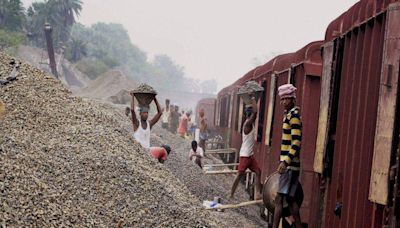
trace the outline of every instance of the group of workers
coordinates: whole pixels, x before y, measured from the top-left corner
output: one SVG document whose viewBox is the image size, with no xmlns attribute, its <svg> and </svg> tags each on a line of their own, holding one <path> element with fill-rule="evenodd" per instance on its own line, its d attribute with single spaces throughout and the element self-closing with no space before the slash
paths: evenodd
<svg viewBox="0 0 400 228">
<path fill-rule="evenodd" d="M 176 134 L 178 133 L 183 138 L 187 136 L 188 135 L 193 135 L 194 132 L 193 132 L 195 125 L 191 120 L 191 111 L 186 111 L 186 113 L 183 109 L 182 111 L 179 110 L 179 106 L 175 104 L 171 104 L 169 99 L 166 99 L 165 104 L 165 108 L 163 108 L 162 127 L 165 129 L 169 130 L 171 133 Z"/>
<path fill-rule="evenodd" d="M 173 133 L 177 133 L 178 132 L 181 137 L 185 137 L 189 130 L 190 112 L 180 114 L 178 105 L 171 105 L 168 98 L 165 102 L 166 106 L 162 109 L 156 97 L 153 99 L 157 109 L 157 113 L 149 122 L 149 106 L 139 106 L 139 119 L 137 118 L 135 110 L 135 100 L 132 92 L 131 107 L 127 107 L 125 113 L 132 121 L 134 133 L 133 135 L 136 141 L 140 143 L 142 147 L 149 151 L 150 154 L 161 163 L 164 163 L 171 151 L 171 147 L 167 145 L 163 145 L 159 147 L 150 146 L 150 142 L 151 130 L 156 123 L 162 118 L 162 127 Z M 189 159 L 202 168 L 201 160 L 204 156 L 205 146 L 207 126 L 204 114 L 204 110 L 200 110 L 199 115 L 200 117 L 199 126 L 200 124 L 199 147 L 196 140 L 191 142 L 191 149 L 189 153 Z"/>
<path fill-rule="evenodd" d="M 299 186 L 300 166 L 300 154 L 302 135 L 301 130 L 302 126 L 299 107 L 295 106 L 296 94 L 296 88 L 291 84 L 286 84 L 278 87 L 278 94 L 280 97 L 280 103 L 285 112 L 283 120 L 282 133 L 282 138 L 280 150 L 280 161 L 276 171 L 280 174 L 278 193 L 275 199 L 274 223 L 273 227 L 278 228 L 280 220 L 282 216 L 283 205 L 288 205 L 294 223 L 297 228 L 302 227 L 299 210 L 299 206 L 296 201 L 296 192 Z M 163 128 L 168 128 L 171 132 L 175 133 L 177 129 L 176 116 L 179 112 L 179 108 L 170 105 L 170 101 L 166 99 L 166 108 L 162 110 L 157 99 L 154 99 L 157 109 L 157 114 L 148 122 L 148 107 L 140 107 L 140 120 L 137 119 L 134 109 L 134 100 L 132 95 L 131 108 L 131 118 L 133 125 L 135 139 L 145 148 L 149 148 L 151 155 L 163 163 L 172 149 L 165 145 L 161 147 L 153 148 L 150 147 L 150 129 L 160 120 L 164 110 L 164 115 L 162 124 Z M 256 190 L 255 199 L 262 199 L 261 170 L 254 156 L 254 147 L 257 131 L 255 128 L 255 123 L 258 111 L 256 98 L 252 96 L 250 106 L 246 107 L 245 112 L 246 119 L 242 128 L 242 142 L 239 154 L 240 155 L 237 175 L 235 179 L 231 190 L 230 197 L 233 197 L 240 180 L 248 169 L 255 173 L 256 179 Z M 204 116 L 204 109 L 199 112 L 200 117 L 199 126 L 200 124 L 199 146 L 196 141 L 192 141 L 188 158 L 200 167 L 202 167 L 201 159 L 204 157 L 205 145 L 207 138 L 207 127 L 206 120 Z M 188 121 L 190 114 L 183 118 Z M 184 121 L 181 127 L 185 127 Z"/>
</svg>

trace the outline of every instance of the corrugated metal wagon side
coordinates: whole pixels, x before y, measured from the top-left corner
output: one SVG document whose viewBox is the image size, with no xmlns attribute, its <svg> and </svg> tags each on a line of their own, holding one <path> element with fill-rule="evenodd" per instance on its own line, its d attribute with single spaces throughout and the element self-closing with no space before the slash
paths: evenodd
<svg viewBox="0 0 400 228">
<path fill-rule="evenodd" d="M 393 108 L 396 104 L 399 57 L 400 20 L 399 2 L 388 8 L 391 1 L 361 1 L 355 5 L 331 23 L 327 30 L 324 48 L 324 59 L 321 103 L 326 105 L 321 105 L 316 155 L 314 163 L 315 171 L 322 174 L 326 183 L 326 188 L 323 207 L 324 215 L 321 225 L 325 227 L 381 227 L 389 224 L 384 213 L 389 191 L 388 175 L 391 162 L 392 149 L 391 144 L 395 118 Z M 384 194 L 374 194 L 375 190 Z M 374 186 L 375 182 L 382 183 Z"/>
</svg>

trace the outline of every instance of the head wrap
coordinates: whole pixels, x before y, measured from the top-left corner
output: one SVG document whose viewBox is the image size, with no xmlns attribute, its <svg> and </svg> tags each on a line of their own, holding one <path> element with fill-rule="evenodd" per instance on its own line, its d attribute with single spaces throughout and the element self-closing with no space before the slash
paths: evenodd
<svg viewBox="0 0 400 228">
<path fill-rule="evenodd" d="M 281 99 L 286 98 L 296 98 L 296 90 L 298 89 L 291 84 L 284 84 L 278 88 L 278 93 Z"/>
<path fill-rule="evenodd" d="M 252 114 L 253 110 L 251 106 L 245 108 L 245 112 L 247 116 L 251 114 Z"/>
<path fill-rule="evenodd" d="M 168 145 L 162 145 L 161 147 L 165 149 L 168 155 L 169 155 L 171 151 L 171 147 Z"/>
</svg>

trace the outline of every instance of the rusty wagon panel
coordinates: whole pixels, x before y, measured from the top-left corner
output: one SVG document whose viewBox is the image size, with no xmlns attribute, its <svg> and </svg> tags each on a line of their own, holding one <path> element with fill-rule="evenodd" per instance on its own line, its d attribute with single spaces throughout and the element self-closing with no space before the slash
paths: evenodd
<svg viewBox="0 0 400 228">
<path fill-rule="evenodd" d="M 324 206 L 324 212 L 323 227 L 382 227 L 383 221 L 384 206 L 372 203 L 368 199 L 377 116 L 377 112 L 382 64 L 382 59 L 386 20 L 387 20 L 386 9 L 391 1 L 360 1 L 331 23 L 326 32 L 326 43 L 331 42 L 334 46 L 333 60 L 330 64 L 334 66 L 332 76 L 337 83 L 332 95 L 333 99 L 331 115 L 328 121 L 331 123 L 328 132 L 328 144 L 325 156 L 325 167 L 324 174 L 327 178 L 326 202 Z M 340 216 L 334 214 L 334 207 L 342 205 Z M 323 66 L 327 68 L 332 66 Z"/>
</svg>

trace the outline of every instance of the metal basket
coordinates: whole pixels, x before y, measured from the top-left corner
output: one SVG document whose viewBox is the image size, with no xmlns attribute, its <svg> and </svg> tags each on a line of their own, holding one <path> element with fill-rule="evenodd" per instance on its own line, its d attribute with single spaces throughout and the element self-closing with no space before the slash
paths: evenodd
<svg viewBox="0 0 400 228">
<path fill-rule="evenodd" d="M 264 205 L 270 212 L 274 212 L 275 206 L 275 201 L 277 194 L 279 186 L 279 182 L 280 174 L 276 172 L 267 177 L 267 178 L 264 183 L 262 192 Z M 303 201 L 304 195 L 301 183 L 299 183 L 295 194 L 296 194 L 295 198 L 298 205 L 300 207 Z M 284 207 L 283 212 L 282 212 L 285 217 L 289 216 L 290 214 L 288 207 Z"/>
<path fill-rule="evenodd" d="M 256 91 L 252 93 L 238 93 L 238 96 L 244 100 L 242 101 L 246 104 L 244 105 L 251 105 L 251 98 L 253 94 L 256 100 L 256 102 L 257 102 L 261 95 L 263 91 Z"/>
</svg>

